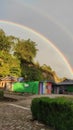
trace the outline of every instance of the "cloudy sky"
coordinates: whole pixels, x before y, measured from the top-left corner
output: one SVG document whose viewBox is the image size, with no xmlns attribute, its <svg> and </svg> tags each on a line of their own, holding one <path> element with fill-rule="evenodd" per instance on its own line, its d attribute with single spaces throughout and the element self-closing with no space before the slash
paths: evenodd
<svg viewBox="0 0 73 130">
<path fill-rule="evenodd" d="M 40 62 L 40 64 L 44 64 L 51 65 L 54 70 L 56 71 L 59 76 L 64 77 L 73 78 L 73 74 L 72 70 L 73 66 L 73 26 L 73 0 L 0 0 L 0 28 L 3 28 L 7 34 L 10 34 L 15 35 L 22 38 L 29 38 L 29 37 L 37 43 L 38 43 L 39 52 L 36 58 L 36 60 Z M 24 26 L 15 25 L 8 22 L 11 22 L 23 25 Z M 51 41 L 51 43 L 48 42 Z M 7 23 L 5 22 L 8 21 Z"/>
</svg>

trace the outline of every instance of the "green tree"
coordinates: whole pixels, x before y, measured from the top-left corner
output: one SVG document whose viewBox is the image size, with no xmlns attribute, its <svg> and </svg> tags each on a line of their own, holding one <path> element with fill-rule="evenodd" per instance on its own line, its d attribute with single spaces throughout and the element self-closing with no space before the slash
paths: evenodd
<svg viewBox="0 0 73 130">
<path fill-rule="evenodd" d="M 36 58 L 37 52 L 38 51 L 36 47 L 37 47 L 37 44 L 33 41 L 29 39 L 27 40 L 21 39 L 14 36 L 7 36 L 3 30 L 1 28 L 0 30 L 0 76 L 3 77 L 1 76 L 11 75 L 18 76 L 16 77 L 23 76 L 25 79 L 30 80 L 44 80 L 53 79 L 53 77 L 58 80 L 57 76 L 55 76 L 56 74 L 52 71 L 51 67 L 44 64 L 43 66 L 39 66 L 41 65 L 37 62 L 36 64 L 34 61 L 35 56 Z"/>
<path fill-rule="evenodd" d="M 3 77 L 7 75 L 11 75 L 20 76 L 21 74 L 20 62 L 17 58 L 12 56 L 12 55 L 7 52 L 3 51 L 0 51 L 0 76 L 2 77 L 3 75 Z"/>
<path fill-rule="evenodd" d="M 35 81 L 39 80 L 43 80 L 43 78 L 42 71 L 34 65 L 32 66 L 30 66 L 26 64 L 26 65 L 21 66 L 24 68 L 22 68 L 23 72 L 22 70 L 22 75 L 25 79 L 26 80 Z"/>
<path fill-rule="evenodd" d="M 15 54 L 21 61 L 24 60 L 25 62 L 25 60 L 29 62 L 32 62 L 34 58 L 36 55 L 37 51 L 36 47 L 36 43 L 32 41 L 29 39 L 27 40 L 21 40 L 17 43 L 19 44 L 16 44 L 14 52 L 14 56 Z"/>
<path fill-rule="evenodd" d="M 5 34 L 3 30 L 1 28 L 0 30 L 0 51 L 4 50 L 5 51 L 9 52 L 10 50 L 10 46 L 11 48 L 10 42 L 8 42 L 8 39 Z"/>
<path fill-rule="evenodd" d="M 46 65 L 45 63 L 41 68 L 46 71 L 51 72 L 52 72 L 52 68 L 51 67 Z"/>
</svg>

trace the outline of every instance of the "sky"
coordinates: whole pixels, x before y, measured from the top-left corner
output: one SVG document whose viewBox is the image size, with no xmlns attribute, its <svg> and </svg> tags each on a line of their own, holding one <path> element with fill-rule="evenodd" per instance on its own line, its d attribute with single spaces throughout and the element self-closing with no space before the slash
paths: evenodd
<svg viewBox="0 0 73 130">
<path fill-rule="evenodd" d="M 21 38 L 29 38 L 29 37 L 37 43 L 38 43 L 39 52 L 36 58 L 36 60 L 40 62 L 40 64 L 46 64 L 51 66 L 53 70 L 55 70 L 60 77 L 65 77 L 72 78 L 73 80 L 73 57 L 72 59 L 73 51 L 73 25 L 72 27 L 73 21 L 73 14 L 72 16 L 73 8 L 73 0 L 0 0 L 0 28 L 3 28 L 7 34 L 10 34 L 15 35 Z M 18 25 L 10 24 L 9 22 L 17 23 Z M 21 26 L 19 27 L 19 24 L 25 26 L 23 27 Z M 7 21 L 8 21 L 8 23 L 4 22 Z M 48 42 L 50 41 L 51 43 Z M 52 46 L 51 44 L 52 42 Z"/>
</svg>

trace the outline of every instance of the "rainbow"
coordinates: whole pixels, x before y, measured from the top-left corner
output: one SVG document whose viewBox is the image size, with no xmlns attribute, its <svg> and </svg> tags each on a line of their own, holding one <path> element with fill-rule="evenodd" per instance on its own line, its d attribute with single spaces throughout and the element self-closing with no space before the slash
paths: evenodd
<svg viewBox="0 0 73 130">
<path fill-rule="evenodd" d="M 73 78 L 73 71 L 70 64 L 67 59 L 64 55 L 65 54 L 62 54 L 60 50 L 47 38 L 38 32 L 33 29 L 30 28 L 20 24 L 16 23 L 10 21 L 0 20 L 0 23 L 4 23 L 17 26 L 18 27 L 19 27 L 28 31 L 29 31 L 33 32 L 31 33 L 34 34 L 45 41 L 46 42 L 54 49 L 55 49 L 56 52 L 60 55 L 64 62 L 67 66 L 67 67 L 69 70 Z"/>
</svg>

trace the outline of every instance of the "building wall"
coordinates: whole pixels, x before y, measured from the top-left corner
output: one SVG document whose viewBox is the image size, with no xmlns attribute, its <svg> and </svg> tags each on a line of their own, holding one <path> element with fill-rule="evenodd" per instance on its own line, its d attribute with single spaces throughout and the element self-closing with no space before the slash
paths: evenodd
<svg viewBox="0 0 73 130">
<path fill-rule="evenodd" d="M 39 85 L 39 94 L 51 94 L 52 92 L 52 83 L 48 82 L 40 82 Z"/>
</svg>

